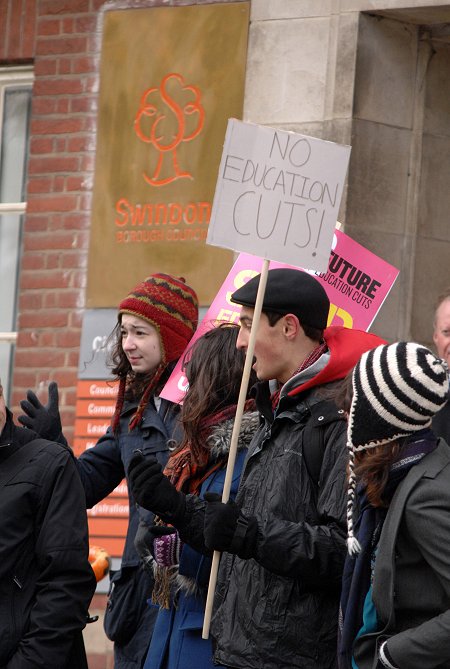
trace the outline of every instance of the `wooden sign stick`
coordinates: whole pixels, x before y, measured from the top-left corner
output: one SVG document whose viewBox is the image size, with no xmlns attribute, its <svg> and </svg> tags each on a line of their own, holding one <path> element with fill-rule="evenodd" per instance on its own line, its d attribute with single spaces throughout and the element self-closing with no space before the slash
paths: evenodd
<svg viewBox="0 0 450 669">
<path fill-rule="evenodd" d="M 235 419 L 232 434 L 222 496 L 222 503 L 228 502 L 235 462 L 239 435 L 252 365 L 257 331 L 259 323 L 268 275 L 269 259 L 264 259 L 261 271 L 250 334 L 239 395 Z M 203 639 L 208 639 L 211 619 L 214 595 L 216 585 L 220 555 L 220 551 L 214 551 L 210 575 L 202 634 Z"/>
</svg>

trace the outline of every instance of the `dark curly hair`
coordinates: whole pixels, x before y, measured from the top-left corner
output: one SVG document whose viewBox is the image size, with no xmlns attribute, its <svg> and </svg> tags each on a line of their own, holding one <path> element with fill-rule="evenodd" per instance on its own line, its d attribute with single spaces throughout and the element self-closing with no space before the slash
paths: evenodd
<svg viewBox="0 0 450 669">
<path fill-rule="evenodd" d="M 183 363 L 188 381 L 189 387 L 183 402 L 182 417 L 184 436 L 181 448 L 189 442 L 192 446 L 203 446 L 198 441 L 199 429 L 202 419 L 237 403 L 239 396 L 245 359 L 245 353 L 235 347 L 240 327 L 232 324 L 222 324 L 208 331 L 189 348 L 184 357 Z M 256 381 L 256 376 L 252 369 L 249 384 L 249 391 Z"/>
</svg>

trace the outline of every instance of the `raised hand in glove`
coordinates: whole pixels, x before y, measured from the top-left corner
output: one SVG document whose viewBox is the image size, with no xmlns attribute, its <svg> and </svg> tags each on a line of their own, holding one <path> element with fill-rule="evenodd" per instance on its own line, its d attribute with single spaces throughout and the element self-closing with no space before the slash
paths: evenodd
<svg viewBox="0 0 450 669">
<path fill-rule="evenodd" d="M 233 501 L 228 501 L 225 505 L 221 500 L 221 496 L 215 493 L 206 493 L 204 498 L 207 503 L 205 511 L 204 526 L 204 538 L 206 547 L 211 550 L 224 551 L 235 554 L 244 559 L 248 559 L 255 556 L 258 527 L 255 517 L 247 518 Z"/>
<path fill-rule="evenodd" d="M 164 521 L 176 526 L 183 523 L 185 512 L 185 495 L 177 490 L 163 473 L 161 465 L 153 455 L 146 458 L 138 452 L 131 460 L 128 469 L 128 479 L 133 496 L 137 503 L 144 508 L 149 510 L 156 514 Z"/>
<path fill-rule="evenodd" d="M 40 402 L 36 395 L 32 390 L 28 390 L 26 395 L 27 399 L 20 402 L 20 405 L 25 414 L 18 416 L 18 420 L 23 426 L 33 430 L 41 437 L 53 441 L 55 441 L 67 446 L 67 442 L 62 432 L 61 418 L 59 412 L 58 386 L 56 382 L 51 382 L 48 387 L 48 401 L 45 406 Z"/>
</svg>

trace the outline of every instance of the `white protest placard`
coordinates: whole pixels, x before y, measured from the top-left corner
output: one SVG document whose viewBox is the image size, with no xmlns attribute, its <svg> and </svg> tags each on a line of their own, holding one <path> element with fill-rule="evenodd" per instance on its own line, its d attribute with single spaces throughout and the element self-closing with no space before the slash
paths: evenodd
<svg viewBox="0 0 450 669">
<path fill-rule="evenodd" d="M 326 272 L 348 165 L 351 147 L 287 131 L 229 119 L 215 193 L 207 241 L 211 245 L 219 246 L 315 271 Z"/>
</svg>

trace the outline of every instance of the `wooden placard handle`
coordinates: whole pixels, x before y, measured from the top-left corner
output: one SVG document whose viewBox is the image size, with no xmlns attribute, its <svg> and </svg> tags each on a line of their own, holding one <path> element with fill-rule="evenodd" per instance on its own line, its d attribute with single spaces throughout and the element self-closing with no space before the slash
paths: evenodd
<svg viewBox="0 0 450 669">
<path fill-rule="evenodd" d="M 231 440 L 221 502 L 226 503 L 229 498 L 231 486 L 243 413 L 248 390 L 249 381 L 253 360 L 256 336 L 260 319 L 267 281 L 270 260 L 264 259 L 261 271 L 250 334 L 238 400 L 236 413 Z M 221 555 L 219 551 L 214 551 L 208 588 L 202 634 L 203 639 L 208 639 L 211 619 L 214 595 L 217 580 L 218 568 Z"/>
</svg>

